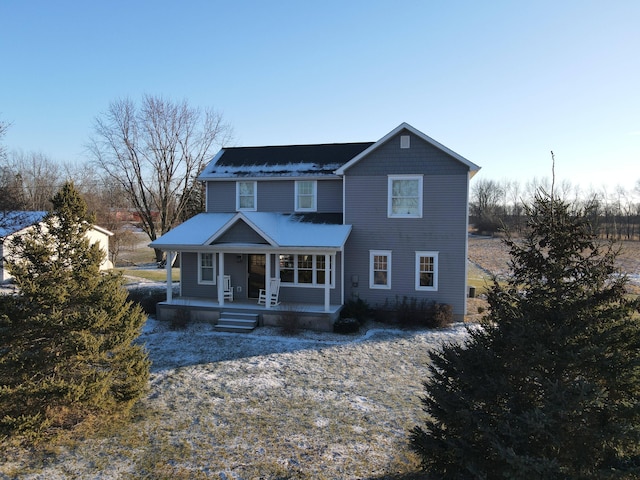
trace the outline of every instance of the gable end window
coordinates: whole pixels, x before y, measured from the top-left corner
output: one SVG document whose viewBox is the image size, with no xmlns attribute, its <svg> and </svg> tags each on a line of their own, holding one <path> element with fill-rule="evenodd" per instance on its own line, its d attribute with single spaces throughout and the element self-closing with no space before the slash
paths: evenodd
<svg viewBox="0 0 640 480">
<path fill-rule="evenodd" d="M 207 253 L 200 252 L 198 255 L 198 284 L 208 284 L 212 285 L 216 284 L 215 254 L 211 253 Z"/>
<path fill-rule="evenodd" d="M 317 209 L 317 181 L 295 181 L 295 211 L 309 211 L 315 212 Z"/>
<path fill-rule="evenodd" d="M 255 181 L 241 181 L 236 183 L 236 210 L 239 211 L 243 210 L 246 211 L 255 211 L 257 208 L 257 185 Z"/>
<path fill-rule="evenodd" d="M 388 218 L 422 218 L 423 188 L 423 175 L 393 175 L 388 177 Z"/>
<path fill-rule="evenodd" d="M 438 252 L 418 251 L 416 254 L 416 267 L 415 289 L 421 291 L 438 291 Z"/>
<path fill-rule="evenodd" d="M 371 289 L 391 289 L 391 251 L 371 250 L 370 253 L 370 264 L 369 285 Z"/>
</svg>

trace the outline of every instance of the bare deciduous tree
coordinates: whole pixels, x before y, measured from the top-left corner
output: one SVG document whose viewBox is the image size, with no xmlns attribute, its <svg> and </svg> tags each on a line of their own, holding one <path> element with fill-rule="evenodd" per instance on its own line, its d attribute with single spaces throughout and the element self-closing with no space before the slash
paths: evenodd
<svg viewBox="0 0 640 480">
<path fill-rule="evenodd" d="M 476 182 L 472 188 L 471 195 L 471 210 L 476 226 L 477 230 L 487 233 L 494 233 L 499 227 L 499 211 L 504 195 L 504 190 L 502 185 L 497 181 L 485 179 L 481 179 Z"/>
<path fill-rule="evenodd" d="M 202 110 L 189 106 L 185 100 L 179 103 L 148 95 L 137 105 L 129 99 L 122 99 L 111 103 L 107 112 L 97 117 L 95 121 L 95 133 L 90 142 L 89 149 L 97 164 L 106 176 L 120 185 L 141 218 L 142 228 L 152 241 L 167 232 L 179 222 L 194 189 L 199 187 L 196 177 L 217 148 L 230 139 L 232 129 L 223 120 L 222 115 L 211 109 Z M 156 261 L 162 261 L 163 252 L 156 250 Z"/>
<path fill-rule="evenodd" d="M 51 200 L 64 181 L 60 165 L 45 154 L 38 152 L 11 151 L 2 161 L 1 166 L 4 176 L 16 191 L 15 194 L 20 196 L 24 210 L 41 210 L 45 211 L 51 209 Z"/>
</svg>

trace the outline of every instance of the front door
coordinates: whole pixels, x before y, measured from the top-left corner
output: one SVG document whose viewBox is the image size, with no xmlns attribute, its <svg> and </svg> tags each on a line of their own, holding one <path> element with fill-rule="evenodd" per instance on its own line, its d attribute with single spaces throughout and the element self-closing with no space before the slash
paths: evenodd
<svg viewBox="0 0 640 480">
<path fill-rule="evenodd" d="M 265 288 L 265 275 L 266 271 L 265 266 L 266 258 L 264 254 L 250 254 L 248 257 L 248 298 L 259 298 L 259 290 Z"/>
</svg>

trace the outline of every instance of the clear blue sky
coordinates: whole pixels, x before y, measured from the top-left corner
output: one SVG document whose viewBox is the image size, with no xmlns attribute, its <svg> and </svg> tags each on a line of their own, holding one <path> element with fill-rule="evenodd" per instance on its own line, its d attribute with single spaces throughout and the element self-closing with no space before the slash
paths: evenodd
<svg viewBox="0 0 640 480">
<path fill-rule="evenodd" d="M 94 119 L 118 98 L 140 99 L 144 93 L 218 109 L 235 130 L 235 145 L 256 145 L 364 141 L 375 141 L 405 121 L 484 168 L 476 178 L 526 180 L 551 176 L 551 149 L 556 154 L 556 176 L 587 189 L 620 185 L 630 190 L 640 178 L 640 0 L 435 1 L 333 1 L 128 1 L 0 0 L 0 119 L 13 123 L 4 140 L 6 148 L 42 152 L 59 161 L 82 161 Z"/>
</svg>

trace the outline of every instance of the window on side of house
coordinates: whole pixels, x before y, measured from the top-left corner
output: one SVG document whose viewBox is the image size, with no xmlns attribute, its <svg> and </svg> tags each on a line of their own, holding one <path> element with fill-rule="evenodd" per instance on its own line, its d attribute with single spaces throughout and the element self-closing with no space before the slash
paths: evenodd
<svg viewBox="0 0 640 480">
<path fill-rule="evenodd" d="M 295 211 L 317 211 L 317 181 L 295 181 Z"/>
<path fill-rule="evenodd" d="M 393 218 L 422 218 L 423 189 L 423 175 L 393 175 L 388 177 L 388 217 Z"/>
<path fill-rule="evenodd" d="M 438 291 L 438 252 L 418 251 L 416 254 L 416 290 L 425 291 Z"/>
<path fill-rule="evenodd" d="M 391 251 L 373 250 L 370 253 L 370 273 L 369 277 L 370 281 L 370 288 L 375 289 L 391 289 Z"/>
<path fill-rule="evenodd" d="M 257 208 L 257 185 L 255 181 L 240 181 L 236 183 L 236 210 L 255 211 Z"/>
<path fill-rule="evenodd" d="M 198 253 L 198 284 L 216 284 L 215 254 L 211 253 L 204 253 L 200 252 L 202 253 Z"/>
</svg>

